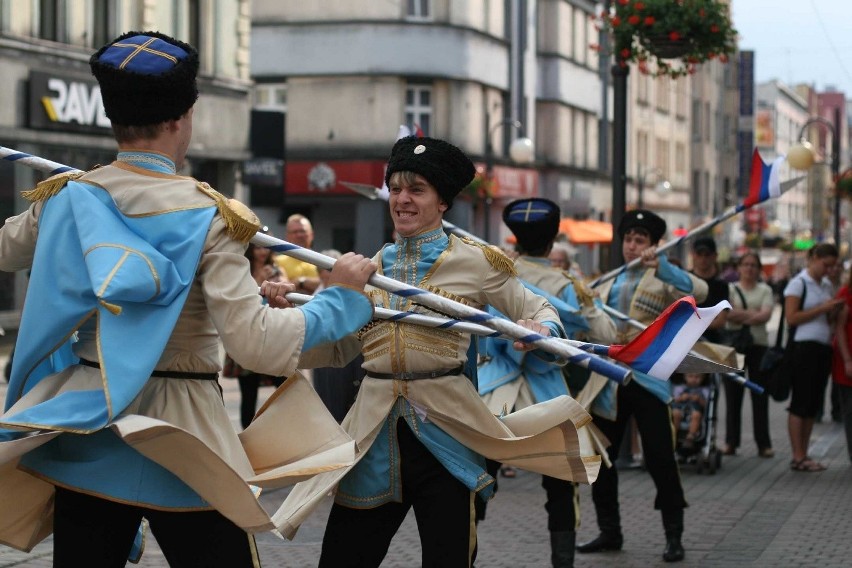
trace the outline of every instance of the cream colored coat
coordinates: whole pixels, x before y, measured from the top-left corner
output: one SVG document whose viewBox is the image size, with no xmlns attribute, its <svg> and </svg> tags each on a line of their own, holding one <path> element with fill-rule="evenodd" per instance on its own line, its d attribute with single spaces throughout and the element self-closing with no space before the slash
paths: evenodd
<svg viewBox="0 0 852 568">
<path fill-rule="evenodd" d="M 109 425 L 116 434 L 144 455 L 176 474 L 215 508 L 248 532 L 272 530 L 274 525 L 255 497 L 256 485 L 275 487 L 295 482 L 317 472 L 352 463 L 355 445 L 329 414 L 309 384 L 297 375 L 282 385 L 259 419 L 238 437 L 227 414 L 217 382 L 208 380 L 188 380 L 152 377 L 129 407 Z M 304 341 L 305 323 L 301 310 L 275 310 L 262 305 L 241 244 L 230 237 L 220 215 L 212 220 L 195 278 L 180 317 L 156 368 L 163 371 L 212 372 L 220 371 L 220 336 L 226 350 L 244 367 L 275 376 L 292 376 Z M 27 551 L 51 533 L 53 484 L 16 469 L 21 455 L 60 434 L 42 431 L 0 446 L 0 542 Z M 141 215 L 181 208 L 210 207 L 213 203 L 191 178 L 162 174 L 119 163 L 87 173 L 85 181 L 106 188 L 124 214 Z M 29 268 L 38 232 L 39 202 L 23 213 L 8 220 L 0 230 L 0 269 L 9 271 Z M 101 380 L 99 369 L 74 365 L 41 384 L 15 403 L 15 410 L 35 404 L 69 389 L 98 388 Z M 98 361 L 93 333 L 84 327 L 74 348 L 77 356 Z M 310 432 L 308 437 L 294 432 Z"/>
<path fill-rule="evenodd" d="M 365 378 L 355 403 L 342 424 L 356 442 L 359 457 L 367 453 L 398 397 L 403 397 L 414 407 L 419 417 L 431 421 L 462 444 L 491 459 L 557 478 L 587 483 L 593 482 L 600 467 L 600 456 L 581 455 L 578 431 L 591 422 L 591 416 L 570 397 L 562 396 L 497 419 L 482 402 L 476 390 L 466 377 L 459 375 L 423 380 L 406 381 Z M 446 330 L 432 330 L 398 322 L 381 322 L 364 332 L 362 341 L 347 339 L 332 347 L 318 348 L 306 353 L 299 365 L 309 367 L 346 364 L 362 349 L 367 370 L 381 373 L 450 369 L 464 361 L 469 337 Z M 478 247 L 451 236 L 450 244 L 421 283 L 421 287 L 477 307 L 489 303 L 514 318 L 558 321 L 558 316 L 545 300 L 529 292 L 519 281 L 491 265 Z M 336 486 L 351 467 L 319 475 L 295 486 L 274 519 L 279 531 L 291 538 L 310 513 Z M 386 293 L 370 289 L 375 304 L 386 304 Z M 380 253 L 374 259 L 382 266 Z"/>
</svg>

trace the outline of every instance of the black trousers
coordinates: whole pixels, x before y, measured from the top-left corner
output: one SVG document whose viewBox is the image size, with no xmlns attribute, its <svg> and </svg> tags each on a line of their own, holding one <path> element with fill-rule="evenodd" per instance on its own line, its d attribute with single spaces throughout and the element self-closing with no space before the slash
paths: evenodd
<svg viewBox="0 0 852 568">
<path fill-rule="evenodd" d="M 248 427 L 255 415 L 257 408 L 258 392 L 262 381 L 268 379 L 277 389 L 286 379 L 286 377 L 273 377 L 266 375 L 252 373 L 238 377 L 241 395 L 240 414 L 241 420 L 241 424 L 244 429 Z"/>
<path fill-rule="evenodd" d="M 542 475 L 541 484 L 546 493 L 545 509 L 548 515 L 548 530 L 552 532 L 575 531 L 579 524 L 579 501 L 575 483 L 548 476 Z M 495 478 L 494 489 L 496 494 L 498 486 L 498 474 L 501 463 L 491 460 L 487 460 L 487 469 L 490 475 Z M 485 519 L 487 507 L 487 503 L 481 499 L 477 498 L 475 503 L 476 507 L 476 520 L 480 521 Z"/>
<path fill-rule="evenodd" d="M 142 518 L 145 517 L 171 568 L 193 567 L 202 568 L 251 568 L 260 566 L 254 538 L 216 511 L 168 512 L 119 503 L 57 487 L 55 498 L 54 521 L 54 568 L 103 568 L 124 567 Z"/>
<path fill-rule="evenodd" d="M 472 565 L 476 550 L 476 533 L 473 511 L 473 494 L 447 471 L 410 430 L 405 420 L 399 420 L 396 429 L 399 445 L 403 503 L 394 502 L 368 509 L 354 509 L 337 504 L 333 505 L 326 527 L 319 566 L 327 568 L 354 568 L 379 567 L 386 554 L 391 541 L 409 510 L 413 507 L 422 545 L 422 566 L 432 568 L 468 567 Z"/>
<path fill-rule="evenodd" d="M 666 511 L 680 510 L 687 506 L 674 453 L 674 435 L 669 406 L 633 381 L 626 386 L 619 386 L 617 396 L 618 412 L 615 422 L 597 416 L 593 417 L 594 422 L 611 442 L 608 452 L 610 459 L 615 463 L 630 416 L 634 416 L 641 440 L 646 467 L 654 482 L 657 492 L 654 504 L 655 509 Z M 602 467 L 596 481 L 592 485 L 592 494 L 601 532 L 620 534 L 620 516 L 618 498 L 618 472 L 616 467 Z"/>
<path fill-rule="evenodd" d="M 726 399 L 726 428 L 725 443 L 732 448 L 737 448 L 741 445 L 742 409 L 745 387 L 730 380 L 723 380 Z M 769 396 L 750 391 L 753 414 L 753 429 L 755 441 L 759 450 L 772 447 L 769 429 Z M 747 350 L 745 357 L 745 363 L 749 379 L 760 385 L 764 385 L 764 377 L 760 370 L 760 362 L 767 349 L 767 346 L 754 345 Z"/>
</svg>

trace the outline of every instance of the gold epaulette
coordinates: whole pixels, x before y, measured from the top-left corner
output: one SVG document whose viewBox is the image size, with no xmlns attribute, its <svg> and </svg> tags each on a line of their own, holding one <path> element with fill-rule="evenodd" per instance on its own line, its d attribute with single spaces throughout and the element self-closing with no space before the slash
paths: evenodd
<svg viewBox="0 0 852 568">
<path fill-rule="evenodd" d="M 243 243 L 248 243 L 257 232 L 261 225 L 257 216 L 246 206 L 237 200 L 228 198 L 212 188 L 205 182 L 196 182 L 197 189 L 215 200 L 221 217 L 225 223 L 228 234 L 234 239 Z"/>
<path fill-rule="evenodd" d="M 593 290 L 589 288 L 587 284 L 567 271 L 563 271 L 563 273 L 571 282 L 575 292 L 578 302 L 582 306 L 590 306 L 594 305 L 594 300 L 597 295 Z"/>
<path fill-rule="evenodd" d="M 37 184 L 35 188 L 22 192 L 21 196 L 25 199 L 32 202 L 41 201 L 56 195 L 70 181 L 80 178 L 85 172 L 78 171 L 74 172 L 66 172 L 55 175 Z"/>
<path fill-rule="evenodd" d="M 505 253 L 496 246 L 484 244 L 467 237 L 462 237 L 461 240 L 466 244 L 478 247 L 482 250 L 489 263 L 496 269 L 509 274 L 513 276 L 517 276 L 517 272 L 515 268 L 513 260 L 508 257 Z"/>
</svg>

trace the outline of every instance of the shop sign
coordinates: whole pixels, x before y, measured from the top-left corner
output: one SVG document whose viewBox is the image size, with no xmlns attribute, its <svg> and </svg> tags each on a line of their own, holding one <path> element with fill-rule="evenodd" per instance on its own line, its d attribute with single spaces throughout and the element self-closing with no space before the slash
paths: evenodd
<svg viewBox="0 0 852 568">
<path fill-rule="evenodd" d="M 283 175 L 284 161 L 279 159 L 269 158 L 254 158 L 245 161 L 243 164 L 243 176 L 242 181 L 248 185 L 281 187 L 283 183 Z"/>
<path fill-rule="evenodd" d="M 100 88 L 95 81 L 57 74 L 31 71 L 29 81 L 29 126 L 33 128 L 65 131 L 69 132 L 106 133 L 110 128 L 111 124 L 104 111 Z"/>
</svg>

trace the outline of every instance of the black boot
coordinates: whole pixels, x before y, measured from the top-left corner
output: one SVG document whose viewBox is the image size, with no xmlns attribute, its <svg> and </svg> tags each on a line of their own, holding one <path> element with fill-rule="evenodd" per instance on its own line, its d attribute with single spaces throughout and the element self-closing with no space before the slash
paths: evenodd
<svg viewBox="0 0 852 568">
<path fill-rule="evenodd" d="M 683 560 L 685 555 L 685 551 L 681 542 L 681 538 L 683 530 L 683 509 L 674 509 L 676 510 L 662 511 L 662 517 L 666 540 L 666 546 L 663 553 L 663 559 L 667 562 L 678 562 Z"/>
<path fill-rule="evenodd" d="M 623 543 L 623 538 L 620 533 L 614 534 L 601 532 L 596 538 L 591 541 L 581 544 L 576 547 L 577 551 L 581 553 L 593 553 L 607 551 L 617 551 L 622 549 Z"/>
<path fill-rule="evenodd" d="M 575 531 L 550 531 L 551 553 L 551 560 L 553 568 L 573 568 L 574 564 L 574 552 L 576 535 Z"/>
<path fill-rule="evenodd" d="M 588 542 L 581 544 L 576 547 L 577 551 L 581 553 L 593 553 L 607 551 L 617 551 L 622 549 L 623 541 L 620 524 L 620 512 L 617 505 L 613 508 L 607 510 L 596 505 L 597 522 L 601 533 L 594 539 Z"/>
</svg>

